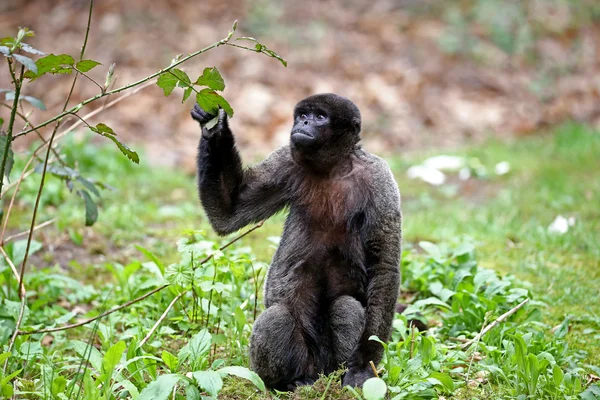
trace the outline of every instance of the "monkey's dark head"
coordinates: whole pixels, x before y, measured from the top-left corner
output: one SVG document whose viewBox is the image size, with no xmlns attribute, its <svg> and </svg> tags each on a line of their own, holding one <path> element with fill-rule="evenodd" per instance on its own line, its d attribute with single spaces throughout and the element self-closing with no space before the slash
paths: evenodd
<svg viewBox="0 0 600 400">
<path fill-rule="evenodd" d="M 325 172 L 337 163 L 344 160 L 360 140 L 361 120 L 360 112 L 355 104 L 346 98 L 330 93 L 310 96 L 299 102 L 294 109 L 294 125 L 291 132 L 291 148 L 294 159 L 301 164 L 309 167 L 314 170 Z"/>
</svg>

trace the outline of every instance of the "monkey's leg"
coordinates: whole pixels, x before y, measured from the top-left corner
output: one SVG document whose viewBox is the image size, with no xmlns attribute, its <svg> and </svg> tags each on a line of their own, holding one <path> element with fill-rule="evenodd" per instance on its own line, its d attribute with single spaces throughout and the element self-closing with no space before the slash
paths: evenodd
<svg viewBox="0 0 600 400">
<path fill-rule="evenodd" d="M 309 357 L 307 348 L 297 323 L 287 308 L 281 304 L 275 304 L 265 310 L 257 319 L 254 324 L 250 340 L 250 361 L 251 367 L 263 380 L 268 387 L 283 390 L 293 390 L 297 385 L 302 384 L 309 367 Z"/>
<path fill-rule="evenodd" d="M 331 372 L 335 370 L 349 359 L 356 347 L 363 333 L 365 322 L 365 311 L 360 302 L 351 296 L 344 295 L 337 298 L 332 304 L 329 311 L 332 351 L 333 356 L 327 372 Z"/>
</svg>

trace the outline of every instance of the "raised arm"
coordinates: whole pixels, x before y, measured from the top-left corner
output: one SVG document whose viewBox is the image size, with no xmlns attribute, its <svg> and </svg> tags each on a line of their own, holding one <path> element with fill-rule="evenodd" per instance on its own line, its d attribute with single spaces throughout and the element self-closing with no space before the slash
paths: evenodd
<svg viewBox="0 0 600 400">
<path fill-rule="evenodd" d="M 284 207 L 288 202 L 284 171 L 289 169 L 291 158 L 288 147 L 283 147 L 275 151 L 260 163 L 248 169 L 243 170 L 241 159 L 235 145 L 235 139 L 228 125 L 227 115 L 220 109 L 218 123 L 209 130 L 205 125 L 213 117 L 196 105 L 190 114 L 202 126 L 202 135 L 198 148 L 197 160 L 199 197 L 211 224 L 218 234 L 223 235 L 233 232 L 253 222 L 257 222 L 269 217 Z"/>
<path fill-rule="evenodd" d="M 389 340 L 395 307 L 397 301 L 400 282 L 401 232 L 401 224 L 400 197 L 396 183 L 387 165 L 382 161 L 377 164 L 374 173 L 374 186 L 379 189 L 373 195 L 373 212 L 367 219 L 367 227 L 364 241 L 368 278 L 366 316 L 366 322 L 362 337 L 347 364 L 348 370 L 343 380 L 343 384 L 352 386 L 361 385 L 367 379 L 374 376 L 369 361 L 373 361 L 376 366 L 382 358 L 383 349 L 380 343 L 368 339 L 374 334 L 384 341 Z"/>
</svg>

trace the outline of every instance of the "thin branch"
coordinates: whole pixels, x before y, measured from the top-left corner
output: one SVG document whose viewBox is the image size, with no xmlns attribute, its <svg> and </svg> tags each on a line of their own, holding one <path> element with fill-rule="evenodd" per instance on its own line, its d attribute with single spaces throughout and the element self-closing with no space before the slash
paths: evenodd
<svg viewBox="0 0 600 400">
<path fill-rule="evenodd" d="M 87 324 L 105 316 L 125 308 L 140 301 L 169 286 L 168 283 L 149 292 L 144 295 L 123 304 L 97 316 L 78 323 L 60 327 L 44 329 L 33 331 L 26 331 L 16 330 L 16 336 L 21 335 L 25 335 L 54 332 L 71 329 L 77 327 Z M 259 228 L 264 224 L 264 219 L 248 230 L 230 241 L 226 245 L 221 246 L 219 250 L 223 250 L 250 233 Z M 200 264 L 207 262 L 213 256 L 211 255 L 202 260 Z"/>
<path fill-rule="evenodd" d="M 17 281 L 20 281 L 20 277 L 18 272 L 14 264 L 6 252 L 3 246 L 0 246 L 0 252 L 4 258 L 5 260 L 9 265 L 12 271 L 15 276 Z M 26 291 L 24 287 L 21 287 L 19 292 L 19 296 L 22 300 L 26 295 Z"/>
<path fill-rule="evenodd" d="M 0 243 L 0 247 L 15 239 L 20 237 L 25 236 L 29 233 L 29 230 L 26 230 L 13 235 L 8 236 L 7 238 Z M 50 220 L 49 220 L 34 227 L 33 230 L 38 230 L 53 223 L 58 219 L 54 218 Z"/>
<path fill-rule="evenodd" d="M 18 79 L 16 78 L 10 60 L 8 64 L 11 77 L 12 77 L 15 88 L 13 103 L 10 115 L 5 145 L 2 154 L 7 155 L 2 158 L 0 169 L 0 199 L 3 197 L 1 196 L 4 179 L 6 165 L 11 144 L 14 139 L 13 132 L 14 124 L 18 106 L 24 71 L 24 65 L 21 66 L 20 75 Z"/>
<path fill-rule="evenodd" d="M 37 153 L 45 148 L 48 144 L 48 142 L 42 144 L 37 148 L 34 151 L 23 170 L 21 177 L 14 183 L 8 186 L 4 191 L 3 195 L 11 188 L 16 185 L 16 188 L 8 208 L 5 214 L 5 219 L 2 232 L 0 239 L 4 236 L 6 225 L 11 213 L 15 197 L 19 189 L 20 184 L 27 176 L 31 175 L 34 171 L 33 169 L 27 171 L 27 169 L 37 156 Z M 138 87 L 133 91 L 126 93 L 97 109 L 92 111 L 82 118 L 87 119 L 92 117 L 106 109 L 111 107 L 125 99 L 136 94 L 140 91 L 152 85 L 154 82 L 148 82 Z M 56 141 L 63 137 L 82 124 L 82 121 L 77 121 L 60 133 L 56 135 L 55 140 Z"/>
<path fill-rule="evenodd" d="M 26 115 L 23 113 L 17 111 L 17 116 L 19 116 L 26 124 L 26 126 L 33 126 Z M 53 148 L 53 153 L 61 165 L 66 166 L 68 166 L 61 158 L 57 151 Z M 43 143 L 47 143 L 43 136 L 39 131 L 38 129 L 34 129 L 39 138 Z M 12 109 L 10 108 L 12 107 L 5 103 L 1 103 L 1 105 L 9 109 Z M 22 106 L 22 101 L 21 104 Z"/>
<path fill-rule="evenodd" d="M 30 335 L 44 333 L 48 333 L 66 330 L 71 329 L 85 325 L 96 320 L 104 317 L 129 306 L 138 302 L 139 302 L 169 286 L 167 283 L 163 285 L 154 289 L 147 293 L 123 304 L 98 315 L 98 316 L 91 318 L 85 320 L 77 323 L 54 328 L 50 328 L 32 331 L 24 331 L 20 330 L 16 331 L 16 335 Z"/>
<path fill-rule="evenodd" d="M 80 52 L 79 61 L 83 59 L 89 36 L 94 0 L 90 0 L 90 5 L 88 14 L 88 18 L 85 35 L 82 47 Z M 72 96 L 78 77 L 79 70 L 75 75 L 71 87 L 64 104 L 63 108 L 63 112 L 65 111 Z"/>
<path fill-rule="evenodd" d="M 372 371 L 373 370 L 375 377 L 379 378 L 379 375 L 377 370 L 372 360 L 370 360 L 369 363 L 371 367 Z"/>
<path fill-rule="evenodd" d="M 408 325 L 411 327 L 411 339 L 410 350 L 409 359 L 412 359 L 414 354 L 414 346 L 415 342 L 414 340 L 415 332 L 415 328 L 412 324 Z"/>
<path fill-rule="evenodd" d="M 50 154 L 52 149 L 52 145 L 59 127 L 63 119 L 56 119 L 56 123 L 49 140 L 46 145 L 47 147 L 39 186 L 33 210 L 30 227 L 28 234 L 24 257 L 21 266 L 19 284 L 19 290 L 24 290 L 23 280 L 29 258 L 31 245 L 38 211 L 41 197 L 43 191 Z M 24 296 L 21 300 L 19 315 L 15 326 L 15 330 L 11 338 L 7 350 L 11 351 L 17 338 L 19 330 L 23 320 L 24 313 L 26 306 L 26 299 Z M 90 7 L 86 33 L 80 55 L 80 60 L 83 59 L 85 49 L 87 44 L 91 20 L 93 5 L 94 0 L 90 0 Z M 77 78 L 76 74 L 63 107 L 63 113 L 66 109 L 69 101 L 72 95 Z M 8 363 L 4 363 L 4 369 L 5 371 Z M 21 73 L 21 81 L 23 76 L 23 67 Z"/>
<path fill-rule="evenodd" d="M 218 249 L 221 251 L 228 247 L 250 233 L 259 228 L 264 224 L 265 220 L 262 220 L 254 226 L 247 231 L 239 235 Z M 199 262 L 199 264 L 203 264 L 213 258 L 214 254 L 211 254 Z"/>
<path fill-rule="evenodd" d="M 95 80 L 85 73 L 80 70 L 76 68 L 73 68 L 76 72 L 80 74 L 86 78 L 100 88 L 101 92 L 104 92 L 105 88 L 101 85 Z"/>
<path fill-rule="evenodd" d="M 477 347 L 481 338 L 481 333 L 482 333 L 490 315 L 490 311 L 485 314 L 484 321 L 480 332 L 477 336 L 476 335 L 477 339 L 474 343 L 475 343 L 475 349 L 477 349 Z M 470 372 L 475 358 L 475 354 L 472 354 L 471 358 L 470 359 L 468 369 L 465 378 L 465 382 L 468 383 L 469 381 Z"/>
<path fill-rule="evenodd" d="M 478 334 L 472 339 L 460 346 L 462 350 L 464 350 L 474 343 L 480 340 L 485 334 L 498 325 L 503 322 L 530 301 L 528 297 L 526 299 L 516 306 L 507 312 L 503 314 L 486 327 Z"/>
<path fill-rule="evenodd" d="M 27 162 L 24 168 L 20 177 L 15 183 L 16 186 L 12 196 L 8 207 L 6 212 L 4 213 L 5 215 L 1 233 L 0 236 L 0 242 L 4 242 L 4 237 L 8 223 L 14 204 L 15 200 L 21 184 L 27 176 L 31 175 L 34 171 L 33 169 L 28 173 L 26 172 L 31 164 L 35 159 L 35 151 L 34 154 Z"/>
<path fill-rule="evenodd" d="M 187 291 L 184 291 L 176 296 L 165 310 L 161 316 L 147 334 L 138 345 L 137 348 L 141 348 L 149 339 L 151 337 L 158 327 L 166 317 L 168 313 L 177 301 L 187 293 Z"/>
<path fill-rule="evenodd" d="M 69 114 L 72 114 L 77 112 L 84 106 L 94 101 L 107 96 L 121 92 L 139 85 L 159 76 L 160 75 L 172 69 L 194 57 L 212 49 L 226 44 L 227 38 L 225 38 L 218 42 L 192 53 L 167 67 L 160 70 L 146 77 L 134 82 L 112 90 L 101 93 L 85 100 L 68 110 L 64 111 L 52 118 L 36 126 L 36 130 L 62 118 Z M 27 134 L 33 131 L 34 127 L 29 129 L 25 130 L 14 136 L 16 138 Z"/>
</svg>

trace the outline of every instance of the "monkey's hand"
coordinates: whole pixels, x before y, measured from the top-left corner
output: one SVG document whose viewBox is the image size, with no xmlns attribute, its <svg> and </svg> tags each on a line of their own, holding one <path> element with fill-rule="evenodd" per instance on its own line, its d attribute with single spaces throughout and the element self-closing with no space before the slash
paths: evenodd
<svg viewBox="0 0 600 400">
<path fill-rule="evenodd" d="M 227 115 L 224 110 L 220 109 L 218 115 L 216 116 L 207 112 L 201 108 L 198 104 L 195 104 L 194 108 L 192 109 L 191 114 L 192 118 L 197 121 L 200 125 L 202 129 L 202 134 L 205 138 L 209 138 L 219 131 L 220 133 L 227 124 Z"/>
<path fill-rule="evenodd" d="M 350 367 L 343 377 L 342 380 L 342 386 L 360 387 L 368 379 L 374 377 L 373 371 L 369 365 L 365 368 Z"/>
</svg>

